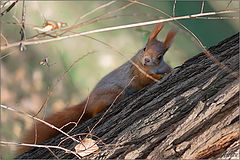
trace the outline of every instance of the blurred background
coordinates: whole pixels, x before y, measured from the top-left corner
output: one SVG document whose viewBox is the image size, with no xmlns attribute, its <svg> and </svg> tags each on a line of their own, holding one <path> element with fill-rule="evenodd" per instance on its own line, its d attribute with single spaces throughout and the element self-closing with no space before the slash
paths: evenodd
<svg viewBox="0 0 240 160">
<path fill-rule="evenodd" d="M 65 75 L 59 82 L 54 90 L 52 95 L 41 112 L 38 117 L 43 118 L 47 115 L 61 110 L 72 105 L 77 104 L 84 100 L 95 85 L 102 77 L 125 62 L 130 58 L 137 53 L 138 50 L 144 47 L 148 37 L 155 25 L 144 26 L 92 34 L 88 35 L 104 42 L 120 51 L 124 57 L 105 45 L 89 38 L 80 36 L 73 38 L 41 44 L 26 46 L 26 51 L 20 52 L 18 47 L 6 49 L 1 52 L 1 103 L 5 105 L 33 115 L 38 112 L 48 95 L 48 93 L 58 80 L 73 63 L 82 56 L 90 52 L 92 53 L 80 60 Z M 85 22 L 84 25 L 64 34 L 67 35 L 102 28 L 166 18 L 168 17 L 155 9 L 139 4 L 131 4 L 127 1 L 116 2 L 104 1 L 36 1 L 26 1 L 25 34 L 27 39 L 40 33 L 36 28 L 43 28 L 46 20 L 66 23 L 68 27 Z M 195 34 L 200 40 L 206 48 L 215 45 L 222 40 L 238 32 L 239 22 L 239 15 L 235 13 L 211 16 L 213 17 L 206 19 L 187 19 L 179 21 Z M 164 40 L 168 31 L 174 28 L 179 30 L 172 45 L 165 57 L 165 61 L 173 67 L 181 65 L 188 59 L 201 52 L 202 50 L 191 35 L 175 22 L 165 22 L 165 26 L 158 36 L 158 40 Z M 30 128 L 33 122 L 30 118 L 1 108 L 1 141 L 19 142 L 21 136 L 25 130 Z M 10 11 L 1 17 L 1 46 L 20 41 L 20 26 L 23 2 L 19 1 Z M 202 1 L 187 2 L 177 1 L 175 8 L 175 17 L 200 13 L 202 4 Z M 239 2 L 233 0 L 229 5 L 229 1 L 204 1 L 204 12 L 220 11 L 221 10 L 239 8 Z M 138 1 L 156 8 L 172 16 L 174 1 L 162 1 L 151 0 L 147 1 Z M 17 146 L 1 146 L 2 159 L 13 159 Z M 8 7 L 2 5 L 7 1 L 1 1 L 2 11 Z M 42 39 L 54 38 L 46 35 Z M 94 12 L 100 5 L 103 8 Z M 90 23 L 94 18 L 98 18 L 97 21 Z M 58 35 L 53 31 L 52 36 Z M 48 65 L 44 62 L 48 59 Z M 104 4 L 108 4 L 107 6 L 103 7 Z"/>
</svg>

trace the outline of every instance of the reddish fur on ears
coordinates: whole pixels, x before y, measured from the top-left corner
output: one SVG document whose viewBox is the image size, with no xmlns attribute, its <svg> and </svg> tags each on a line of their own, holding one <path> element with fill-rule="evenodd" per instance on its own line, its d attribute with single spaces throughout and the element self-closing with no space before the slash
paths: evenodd
<svg viewBox="0 0 240 160">
<path fill-rule="evenodd" d="M 163 45 L 164 48 L 168 48 L 171 44 L 173 40 L 173 39 L 175 36 L 177 32 L 176 30 L 172 30 L 170 31 L 169 31 Z"/>
<path fill-rule="evenodd" d="M 150 36 L 149 37 L 148 42 L 146 43 L 148 43 L 157 37 L 158 33 L 160 32 L 163 27 L 163 24 L 161 23 L 159 23 L 154 29 Z"/>
</svg>

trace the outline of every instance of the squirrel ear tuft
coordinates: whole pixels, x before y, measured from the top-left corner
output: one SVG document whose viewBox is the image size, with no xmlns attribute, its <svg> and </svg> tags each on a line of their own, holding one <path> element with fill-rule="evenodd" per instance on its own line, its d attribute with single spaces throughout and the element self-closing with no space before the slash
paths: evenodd
<svg viewBox="0 0 240 160">
<path fill-rule="evenodd" d="M 169 31 L 165 40 L 163 46 L 165 49 L 169 48 L 177 32 L 176 30 L 173 30 Z"/>
<path fill-rule="evenodd" d="M 163 28 L 163 24 L 161 23 L 157 24 L 157 25 L 154 29 L 150 36 L 149 37 L 147 44 L 148 43 L 152 41 L 152 40 L 156 38 L 158 34 L 161 30 Z"/>
</svg>

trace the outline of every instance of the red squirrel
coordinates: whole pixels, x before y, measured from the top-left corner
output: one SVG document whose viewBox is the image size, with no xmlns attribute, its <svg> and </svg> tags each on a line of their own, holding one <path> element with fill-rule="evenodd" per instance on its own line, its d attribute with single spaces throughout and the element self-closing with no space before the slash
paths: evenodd
<svg viewBox="0 0 240 160">
<path fill-rule="evenodd" d="M 166 52 L 169 48 L 174 38 L 176 31 L 172 30 L 168 33 L 166 38 L 164 42 L 158 41 L 156 37 L 160 31 L 163 27 L 163 23 L 159 23 L 150 35 L 145 47 L 137 52 L 138 53 L 125 63 L 101 79 L 97 84 L 90 94 L 88 99 L 77 105 L 66 109 L 62 111 L 49 116 L 44 120 L 49 123 L 59 128 L 70 122 L 77 122 L 80 116 L 82 115 L 85 105 L 87 105 L 84 115 L 79 123 L 81 123 L 91 118 L 97 114 L 102 111 L 113 103 L 114 99 L 124 90 L 122 95 L 117 100 L 121 100 L 125 98 L 135 92 L 154 82 L 153 79 L 149 78 L 150 76 L 158 80 L 173 69 L 164 61 L 163 57 Z M 37 135 L 37 144 L 42 142 L 55 136 L 60 133 L 56 130 L 51 128 L 43 123 L 38 122 L 36 123 Z M 34 143 L 35 132 L 35 128 L 33 126 L 32 129 L 23 137 L 22 142 L 25 143 Z M 66 131 L 70 130 L 73 125 L 68 125 L 62 129 Z M 18 153 L 22 153 L 30 147 L 22 147 Z M 139 68 L 145 72 L 145 74 L 139 70 Z M 136 67 L 133 63 L 134 62 L 138 67 Z M 146 77 L 146 73 L 150 75 Z M 131 79 L 135 77 L 133 80 Z M 129 83 L 132 80 L 130 84 Z M 125 90 L 124 89 L 127 86 Z"/>
</svg>

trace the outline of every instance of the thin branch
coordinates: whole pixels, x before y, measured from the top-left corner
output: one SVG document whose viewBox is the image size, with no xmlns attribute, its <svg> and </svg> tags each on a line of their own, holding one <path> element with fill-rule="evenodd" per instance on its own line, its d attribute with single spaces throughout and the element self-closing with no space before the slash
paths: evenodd
<svg viewBox="0 0 240 160">
<path fill-rule="evenodd" d="M 26 40 L 25 37 L 25 22 L 26 8 L 26 0 L 23 0 L 22 13 L 21 28 L 20 33 L 21 37 L 21 41 Z M 20 47 L 19 45 L 20 49 L 20 51 L 24 51 L 26 49 L 24 45 L 25 44 L 20 43 Z"/>
<path fill-rule="evenodd" d="M 17 17 L 13 15 L 12 17 L 14 18 L 21 29 L 20 34 L 21 32 L 22 31 L 24 35 L 25 35 L 25 28 L 22 27 L 26 27 L 25 26 L 21 24 L 21 23 L 17 18 Z M 21 39 L 21 41 L 26 40 L 26 38 L 24 36 L 24 39 Z"/>
<path fill-rule="evenodd" d="M 5 14 L 11 10 L 16 4 L 19 0 L 17 0 L 11 4 L 7 9 L 2 12 L 1 11 L 1 16 L 5 15 Z"/>
<path fill-rule="evenodd" d="M 17 17 L 13 15 L 12 17 L 16 20 L 18 25 L 19 25 L 21 29 L 20 28 L 21 41 L 26 40 L 26 37 L 24 36 L 25 34 L 25 27 L 24 23 L 20 23 L 20 22 L 17 18 Z M 26 49 L 24 45 L 21 43 L 19 45 L 19 51 L 24 51 Z"/>
<path fill-rule="evenodd" d="M 54 157 L 58 160 L 60 160 L 54 152 L 48 147 L 46 148 L 50 151 L 48 152 L 51 152 Z"/>
<path fill-rule="evenodd" d="M 238 78 L 239 75 L 238 74 L 236 75 L 237 72 L 232 72 L 232 70 L 230 68 L 223 64 L 209 52 L 206 48 L 202 43 L 198 37 L 190 30 L 185 26 L 179 22 L 178 24 L 179 24 L 192 35 L 202 49 L 203 52 L 215 63 L 221 68 L 231 74 L 233 77 Z"/>
<path fill-rule="evenodd" d="M 128 4 L 127 4 L 117 9 L 115 9 L 106 13 L 103 14 L 95 18 L 85 22 L 83 22 L 79 24 L 72 26 L 68 28 L 56 31 L 54 30 L 55 31 L 50 31 L 48 36 L 51 36 L 52 38 L 51 34 L 55 34 L 58 35 L 54 37 L 60 37 L 64 35 L 66 33 L 70 32 L 75 29 L 80 27 L 84 26 L 97 22 L 108 15 L 115 13 L 127 8 L 128 7 L 134 4 L 135 3 L 130 3 Z M 47 36 L 43 33 L 41 33 L 39 34 L 34 36 L 29 39 L 27 40 L 29 40 L 37 38 L 41 38 Z M 58 32 L 63 32 L 60 34 L 58 34 Z"/>
<path fill-rule="evenodd" d="M 160 80 L 156 79 L 147 73 L 141 68 L 131 59 L 127 57 L 122 53 L 118 50 L 110 45 L 98 39 L 88 36 L 84 36 L 82 37 L 86 37 L 94 40 L 102 44 L 103 44 L 119 54 L 123 57 L 125 58 L 131 63 L 141 72 L 147 77 L 156 82 L 160 82 L 158 81 Z"/>
<path fill-rule="evenodd" d="M 128 17 L 140 17 L 140 18 L 144 16 L 144 17 L 148 17 L 153 18 L 153 15 L 146 13 L 134 13 L 130 14 L 126 14 L 116 15 L 105 17 L 105 16 L 100 18 L 97 22 L 101 21 L 99 20 L 112 19 L 114 18 L 125 17 L 123 16 Z M 31 28 L 38 27 L 38 28 L 43 26 L 34 25 L 34 24 L 25 23 L 25 27 L 29 27 Z M 2 19 L 1 23 L 4 24 L 15 24 L 15 25 L 19 23 L 7 21 L 4 21 Z M 156 18 L 162 18 L 164 17 L 154 16 Z"/>
<path fill-rule="evenodd" d="M 83 112 L 79 118 L 77 122 L 70 122 L 61 127 L 60 129 L 62 129 L 67 126 L 71 124 L 74 124 L 73 128 L 66 133 L 70 133 L 78 124 L 82 118 L 85 113 L 89 100 L 89 96 L 88 96 L 86 104 L 85 104 Z"/>
<path fill-rule="evenodd" d="M 64 153 L 71 153 L 73 154 L 80 159 L 82 158 L 75 152 L 65 148 L 57 146 L 47 145 L 40 145 L 32 144 L 20 143 L 12 142 L 0 141 L 0 144 L 3 145 L 11 145 L 26 146 L 33 147 L 44 148 L 48 149 L 51 148 L 63 150 L 66 152 Z"/>
<path fill-rule="evenodd" d="M 86 103 L 84 107 L 84 108 L 83 112 L 78 120 L 73 128 L 67 132 L 69 133 L 77 127 L 75 126 L 77 126 L 84 115 L 88 104 L 89 102 L 89 97 L 91 96 L 88 96 Z"/>
<path fill-rule="evenodd" d="M 90 54 L 95 53 L 93 52 L 88 52 L 88 53 L 80 57 L 71 64 L 70 66 L 57 81 L 54 86 L 50 89 L 46 98 L 44 102 L 39 110 L 33 117 L 35 117 L 40 113 L 42 109 L 46 104 L 52 95 L 54 91 L 58 84 L 65 76 L 72 68 L 73 67 L 74 67 L 76 63 L 77 63 L 84 58 Z"/>
<path fill-rule="evenodd" d="M 110 5 L 116 2 L 117 1 L 111 1 L 98 7 L 83 15 L 76 20 L 75 24 L 80 20 L 86 17 L 91 14 L 92 14 L 97 11 Z"/>
<path fill-rule="evenodd" d="M 94 21 L 88 22 L 90 21 L 82 23 L 82 26 L 85 26 L 90 24 L 95 23 L 106 20 L 119 18 L 123 16 L 127 16 L 131 17 L 130 16 L 134 17 L 135 15 L 135 17 L 148 16 L 152 18 L 152 16 L 145 14 L 130 14 L 126 15 L 116 15 L 105 17 L 106 16 L 100 17 Z M 44 33 L 42 33 L 32 36 L 34 37 L 29 38 L 29 40 L 37 38 L 42 38 L 48 36 L 54 38 L 58 37 L 59 35 L 55 36 L 56 35 L 51 35 L 51 34 L 55 34 L 56 32 L 52 33 L 48 33 L 50 34 Z M 65 33 L 69 32 L 70 33 L 75 33 L 76 35 L 76 32 L 70 31 L 73 29 L 69 29 L 69 30 L 65 32 Z M 163 18 L 161 17 L 159 17 L 155 16 L 155 17 L 159 18 Z M 62 31 L 64 30 L 59 30 Z M 61 34 L 60 35 L 62 35 L 63 33 Z M 78 27 L 80 27 L 79 25 Z"/>
<path fill-rule="evenodd" d="M 202 0 L 201 11 L 200 13 L 203 13 L 204 9 L 204 2 L 205 4 L 204 0 Z"/>
<path fill-rule="evenodd" d="M 117 95 L 112 103 L 109 107 L 104 113 L 99 120 L 92 128 L 89 132 L 86 137 L 88 137 L 88 134 L 89 136 L 96 127 L 102 120 L 108 112 L 112 107 L 113 105 L 116 101 L 123 93 L 126 89 L 132 82 L 136 77 L 134 76 L 127 85 L 128 86 L 124 86 L 126 87 Z"/>
<path fill-rule="evenodd" d="M 171 17 L 175 17 L 175 12 L 176 4 L 176 0 L 174 1 L 173 10 L 173 16 Z"/>
<path fill-rule="evenodd" d="M 25 39 L 25 31 L 24 33 L 25 27 L 25 23 L 26 9 L 26 0 L 23 0 L 22 13 L 21 26 L 22 26 L 20 31 L 21 37 L 21 41 Z"/>
<path fill-rule="evenodd" d="M 15 24 L 15 25 L 19 23 L 7 21 L 4 21 L 2 19 L 1 23 L 4 24 Z M 31 28 L 35 27 L 39 27 L 41 26 L 37 26 L 32 24 L 25 23 L 25 27 L 31 27 Z"/>
<path fill-rule="evenodd" d="M 213 20 L 217 20 L 230 19 L 239 19 L 239 17 L 232 17 L 227 16 L 223 17 L 197 17 L 197 19 L 202 19 Z"/>
<path fill-rule="evenodd" d="M 15 49 L 10 52 L 0 57 L 0 61 L 1 60 L 5 58 L 8 56 L 10 56 L 12 54 L 16 53 L 20 53 L 19 49 Z"/>
<path fill-rule="evenodd" d="M 99 19 L 105 16 L 115 13 L 127 8 L 128 7 L 134 4 L 135 3 L 129 3 L 119 8 L 108 12 L 103 14 L 103 15 L 98 16 L 98 17 L 86 22 L 81 23 L 71 27 L 63 30 L 63 31 L 65 31 L 57 36 L 61 36 L 66 33 L 73 30 L 74 29 L 81 27 L 85 25 L 91 24 L 98 21 Z"/>
<path fill-rule="evenodd" d="M 38 121 L 56 130 L 60 132 L 66 136 L 67 136 L 71 137 L 71 138 L 72 140 L 78 142 L 79 144 L 79 141 L 74 138 L 72 138 L 71 136 L 58 128 L 51 124 L 45 121 L 31 115 L 26 113 L 12 108 L 1 104 L 1 108 L 2 108 L 15 112 L 28 117 Z"/>
<path fill-rule="evenodd" d="M 38 134 L 36 121 L 34 120 L 33 119 L 34 127 L 34 134 L 35 132 L 34 140 L 34 144 L 37 144 L 37 140 Z"/>
<path fill-rule="evenodd" d="M 8 44 L 8 42 L 5 36 L 1 33 L 1 44 L 7 45 Z M 3 43 L 2 41 L 4 41 Z M 5 42 L 5 43 L 4 43 Z"/>
<path fill-rule="evenodd" d="M 226 7 L 226 9 L 229 7 L 232 2 L 232 0 L 230 0 Z"/>
<path fill-rule="evenodd" d="M 130 28 L 141 26 L 149 25 L 154 24 L 171 21 L 186 19 L 188 19 L 205 16 L 222 14 L 233 13 L 237 12 L 240 9 L 235 9 L 233 10 L 226 10 L 214 12 L 210 12 L 199 14 L 187 15 L 178 17 L 174 17 L 165 19 L 161 19 L 150 21 L 137 23 L 125 25 L 116 26 L 112 27 L 108 27 L 94 30 L 83 32 L 76 34 L 59 37 L 50 39 L 43 40 L 39 40 L 29 41 L 29 40 L 12 43 L 7 46 L 1 46 L 1 49 L 2 51 L 9 48 L 17 46 L 21 43 L 24 43 L 24 45 L 33 45 L 46 43 L 55 41 L 62 40 L 66 39 L 90 34 L 103 32 L 116 30 Z"/>
</svg>

